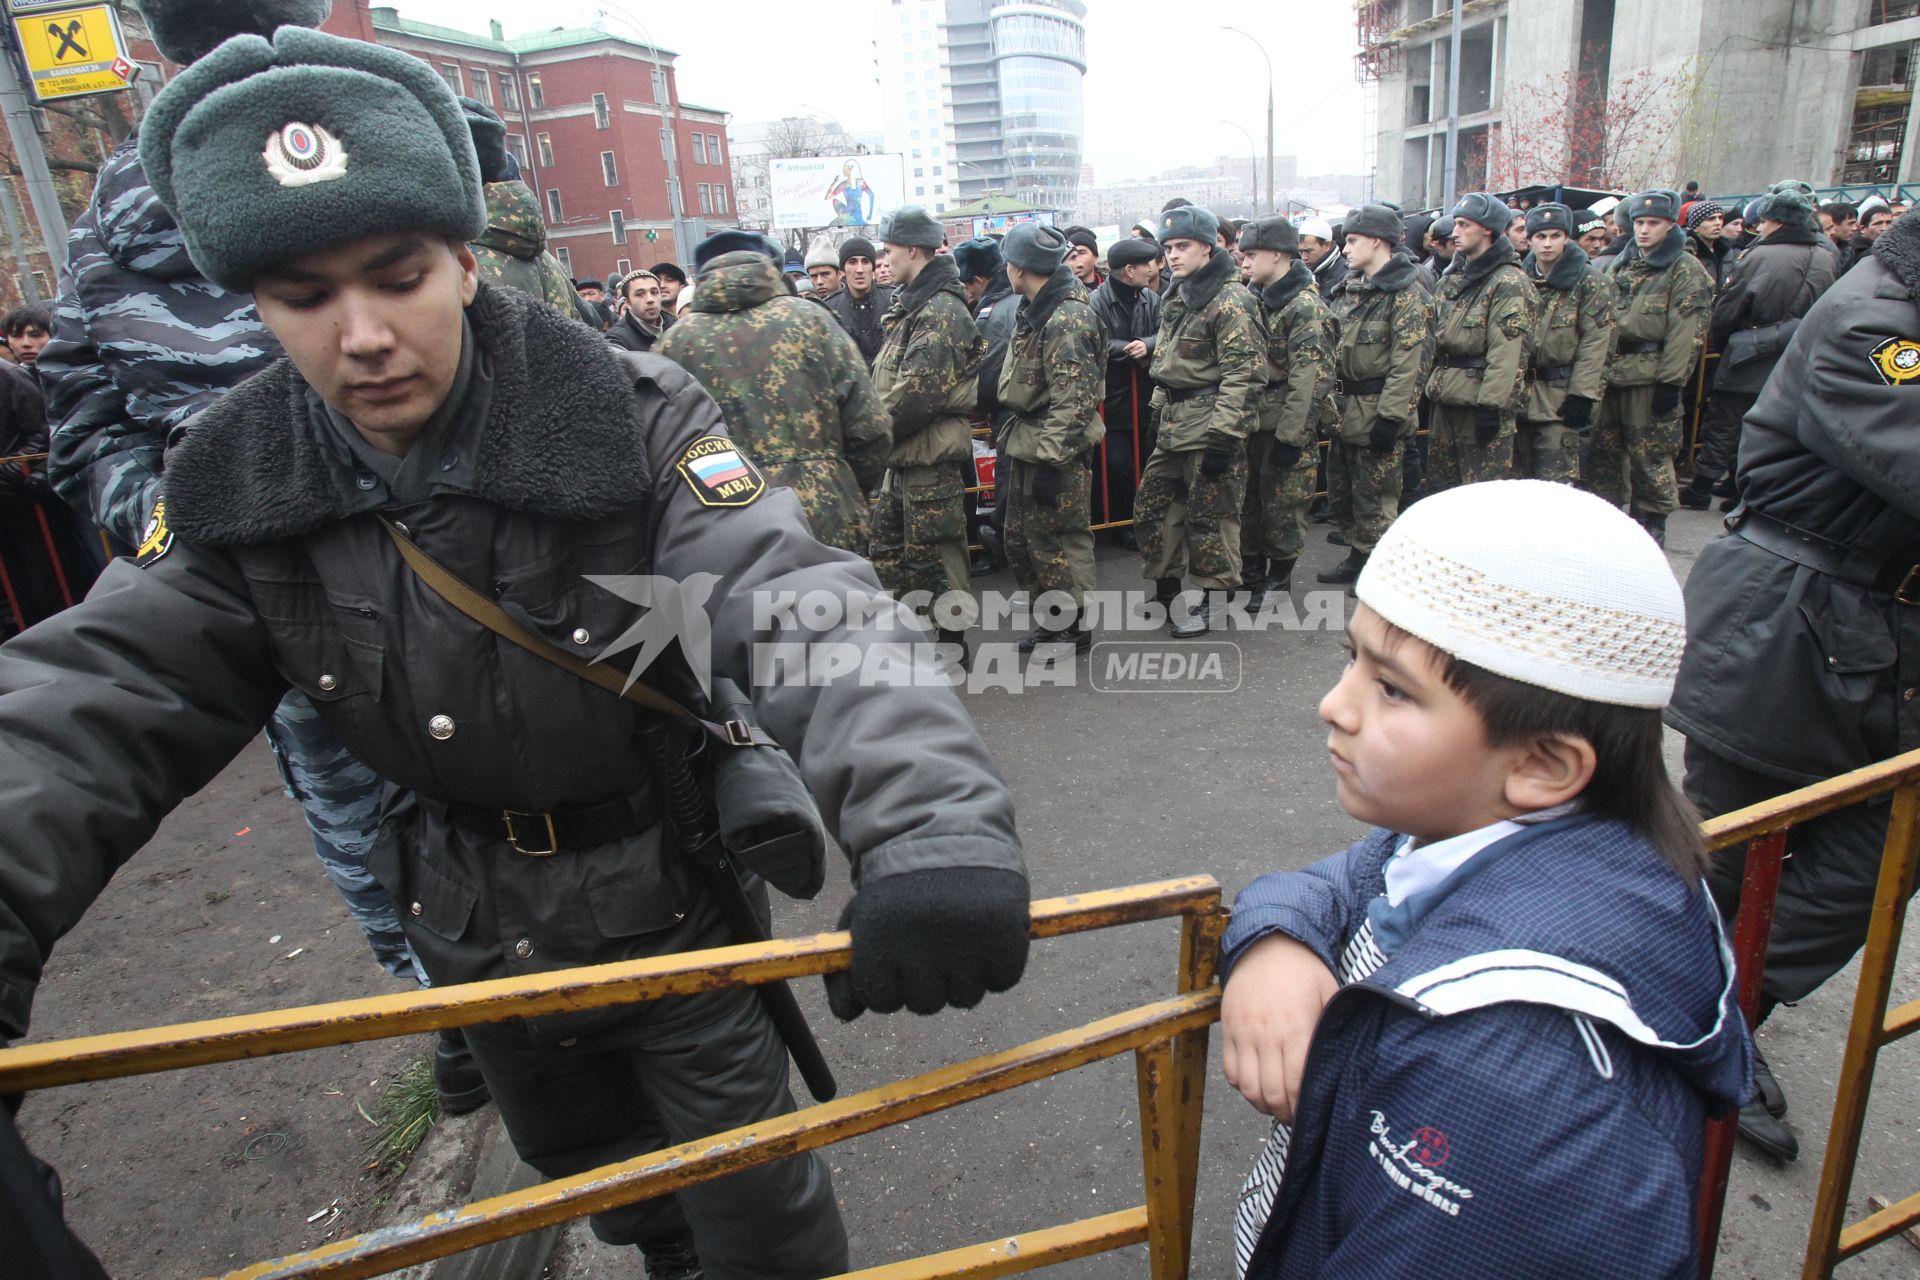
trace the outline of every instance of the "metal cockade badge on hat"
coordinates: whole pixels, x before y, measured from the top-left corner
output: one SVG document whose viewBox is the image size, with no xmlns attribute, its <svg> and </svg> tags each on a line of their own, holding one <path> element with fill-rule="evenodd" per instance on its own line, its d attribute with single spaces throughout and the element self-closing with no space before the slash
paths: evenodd
<svg viewBox="0 0 1920 1280">
<path fill-rule="evenodd" d="M 297 121 L 288 123 L 269 136 L 262 154 L 269 171 L 279 184 L 285 187 L 297 187 L 344 177 L 347 171 L 348 153 L 338 138 L 320 126 Z"/>
</svg>

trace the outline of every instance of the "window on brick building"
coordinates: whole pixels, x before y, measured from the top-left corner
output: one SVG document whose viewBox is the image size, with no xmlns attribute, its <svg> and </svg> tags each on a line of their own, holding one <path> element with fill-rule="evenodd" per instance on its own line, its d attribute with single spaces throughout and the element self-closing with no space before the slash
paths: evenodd
<svg viewBox="0 0 1920 1280">
<path fill-rule="evenodd" d="M 570 280 L 573 276 L 570 249 L 563 246 L 554 248 L 554 253 L 562 265 L 563 271 Z"/>
<path fill-rule="evenodd" d="M 542 109 L 546 105 L 541 77 L 536 73 L 527 76 L 529 102 L 534 109 Z"/>
<path fill-rule="evenodd" d="M 692 146 L 694 164 L 703 164 L 707 162 L 703 135 L 697 132 L 692 135 Z"/>
<path fill-rule="evenodd" d="M 530 168 L 525 140 L 520 134 L 508 134 L 506 140 L 506 147 L 509 153 L 523 172 Z"/>
<path fill-rule="evenodd" d="M 517 111 L 519 107 L 517 81 L 511 73 L 498 73 L 501 106 L 505 109 Z"/>
<path fill-rule="evenodd" d="M 611 188 L 619 185 L 619 180 L 615 153 L 611 151 L 604 151 L 600 153 L 603 171 L 603 179 L 606 186 Z"/>
<path fill-rule="evenodd" d="M 485 72 L 474 72 L 471 76 L 471 96 L 483 105 L 492 106 L 491 88 L 488 77 Z"/>
<path fill-rule="evenodd" d="M 546 192 L 546 200 L 550 221 L 556 223 L 563 221 L 563 214 L 561 194 L 557 187 L 549 187 Z"/>
<path fill-rule="evenodd" d="M 537 142 L 540 166 L 544 168 L 554 168 L 554 153 L 550 133 L 539 133 L 537 137 Z"/>
<path fill-rule="evenodd" d="M 616 260 L 616 270 L 622 277 L 632 271 L 632 260 L 628 258 L 621 258 Z"/>
<path fill-rule="evenodd" d="M 458 64 L 443 64 L 441 68 L 441 75 L 456 96 L 466 96 L 460 68 Z"/>
<path fill-rule="evenodd" d="M 596 128 L 603 130 L 610 127 L 610 110 L 607 95 L 603 93 L 595 93 L 592 98 L 592 102 Z"/>
<path fill-rule="evenodd" d="M 714 205 L 714 212 L 724 214 L 728 211 L 728 201 L 727 190 L 723 185 L 715 184 L 712 189 L 712 197 Z"/>
<path fill-rule="evenodd" d="M 627 239 L 624 215 L 622 211 L 617 210 L 610 212 L 610 221 L 612 240 L 614 244 L 625 244 Z"/>
<path fill-rule="evenodd" d="M 719 165 L 723 163 L 720 139 L 717 134 L 707 134 L 707 146 L 710 164 Z"/>
<path fill-rule="evenodd" d="M 704 214 L 713 212 L 711 205 L 710 185 L 702 183 L 698 185 L 697 191 L 699 211 Z"/>
</svg>

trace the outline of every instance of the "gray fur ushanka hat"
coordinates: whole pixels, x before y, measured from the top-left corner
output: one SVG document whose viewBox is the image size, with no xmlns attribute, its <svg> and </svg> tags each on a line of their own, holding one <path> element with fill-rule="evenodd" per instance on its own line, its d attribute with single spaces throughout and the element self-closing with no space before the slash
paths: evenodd
<svg viewBox="0 0 1920 1280">
<path fill-rule="evenodd" d="M 297 27 L 282 27 L 271 41 L 253 34 L 233 38 L 180 73 L 154 100 L 141 126 L 140 156 L 150 182 L 181 227 L 191 259 L 210 280 L 228 290 L 247 292 L 259 271 L 380 234 L 427 231 L 471 241 L 486 230 L 486 214 L 476 153 L 464 113 L 446 83 L 423 61 L 395 50 Z"/>
<path fill-rule="evenodd" d="M 316 27 L 329 16 L 333 0 L 135 0 L 154 43 L 165 58 L 181 66 L 190 64 L 235 35 L 250 34 L 269 36 L 281 26 Z"/>
</svg>

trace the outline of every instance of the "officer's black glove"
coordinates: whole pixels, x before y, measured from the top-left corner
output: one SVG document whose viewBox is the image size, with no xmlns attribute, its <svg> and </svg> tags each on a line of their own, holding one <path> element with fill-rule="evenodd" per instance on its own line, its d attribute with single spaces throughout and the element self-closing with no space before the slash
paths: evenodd
<svg viewBox="0 0 1920 1280">
<path fill-rule="evenodd" d="M 1035 471 L 1032 478 L 1031 495 L 1038 504 L 1049 509 L 1057 507 L 1059 498 L 1064 488 L 1064 474 L 1057 466 L 1041 465 Z"/>
<path fill-rule="evenodd" d="M 1652 402 L 1652 411 L 1657 414 L 1663 414 L 1671 411 L 1679 406 L 1684 389 L 1682 386 L 1670 384 L 1656 384 L 1653 391 Z"/>
<path fill-rule="evenodd" d="M 1301 445 L 1283 444 L 1276 441 L 1269 449 L 1268 459 L 1272 468 L 1279 470 L 1289 470 L 1298 462 L 1304 451 Z"/>
<path fill-rule="evenodd" d="M 1500 415 L 1499 410 L 1482 406 L 1474 409 L 1473 414 L 1475 439 L 1481 445 L 1491 444 L 1498 437 L 1500 426 Z"/>
<path fill-rule="evenodd" d="M 1387 453 L 1393 449 L 1400 433 L 1401 423 L 1384 417 L 1376 417 L 1369 432 L 1368 448 L 1377 453 Z"/>
<path fill-rule="evenodd" d="M 1577 430 L 1585 430 L 1590 424 L 1594 403 L 1590 398 L 1569 395 L 1564 399 L 1561 411 L 1562 418 L 1566 425 Z"/>
<path fill-rule="evenodd" d="M 947 1006 L 970 1009 L 988 993 L 1009 990 L 1022 976 L 1028 952 L 1029 905 L 1027 880 L 1016 872 L 976 867 L 945 867 L 905 872 L 869 881 L 860 888 L 841 916 L 841 926 L 852 932 L 852 969 L 825 977 L 829 1006 L 838 1018 L 850 1021 L 866 1010 L 887 1014 L 905 1007 L 919 1014 L 932 1014 Z"/>
<path fill-rule="evenodd" d="M 1230 470 L 1233 462 L 1233 452 L 1230 448 L 1214 445 L 1210 445 L 1205 448 L 1200 470 L 1206 476 L 1212 478 L 1221 476 Z"/>
</svg>

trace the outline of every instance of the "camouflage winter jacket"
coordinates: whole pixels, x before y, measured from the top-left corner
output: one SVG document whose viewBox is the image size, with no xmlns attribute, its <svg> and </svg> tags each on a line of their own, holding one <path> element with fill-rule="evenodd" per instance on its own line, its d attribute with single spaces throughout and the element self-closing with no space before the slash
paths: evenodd
<svg viewBox="0 0 1920 1280">
<path fill-rule="evenodd" d="M 188 257 L 181 231 L 146 179 L 135 134 L 128 137 L 102 167 L 93 198 L 69 232 L 68 257 L 50 339 L 38 362 L 51 429 L 49 470 L 57 492 L 129 548 L 137 547 L 157 495 L 168 433 L 280 356 L 280 346 L 258 319 L 250 296 L 225 292 L 205 279 Z"/>
<path fill-rule="evenodd" d="M 835 320 L 810 301 L 790 295 L 777 264 L 760 253 L 742 251 L 717 256 L 699 273 L 690 304 L 662 340 L 656 352 L 678 363 L 697 378 L 719 404 L 733 440 L 763 469 L 769 482 L 794 490 L 820 541 L 865 554 L 866 493 L 880 485 L 892 443 L 891 427 L 857 347 Z"/>
<path fill-rule="evenodd" d="M 1057 271 L 1032 299 L 1021 301 L 1016 313 L 1015 328 L 998 386 L 998 403 L 1015 415 L 1005 434 L 1006 455 L 1027 462 L 1062 465 L 1076 460 L 1102 441 L 1106 432 L 1100 411 L 1105 389 L 1106 339 L 1104 326 L 1090 305 L 1086 288 L 1065 268 Z"/>
<path fill-rule="evenodd" d="M 1414 418 L 1434 353 L 1434 300 L 1417 287 L 1415 263 L 1402 251 L 1370 277 L 1356 271 L 1340 284 L 1332 303 L 1339 334 L 1335 363 L 1341 413 L 1339 435 L 1349 444 L 1365 442 L 1376 416 L 1403 424 Z"/>
<path fill-rule="evenodd" d="M 1620 262 L 1612 274 L 1620 340 L 1609 381 L 1614 386 L 1686 385 L 1695 370 L 1706 337 L 1715 287 L 1708 273 L 1686 250 L 1686 232 L 1675 226 L 1665 241 L 1643 254 Z"/>
<path fill-rule="evenodd" d="M 1263 312 L 1267 341 L 1266 385 L 1260 394 L 1258 431 L 1274 433 L 1277 443 L 1302 447 L 1312 444 L 1321 415 L 1329 410 L 1333 385 L 1334 326 L 1331 313 L 1319 294 L 1312 271 L 1297 259 L 1284 276 L 1255 292 Z"/>
<path fill-rule="evenodd" d="M 1510 242 L 1502 235 L 1476 258 L 1460 256 L 1438 284 L 1435 300 L 1438 326 L 1435 361 L 1427 382 L 1427 394 L 1435 403 L 1510 411 L 1519 407 L 1528 361 L 1528 340 L 1535 294 Z"/>
<path fill-rule="evenodd" d="M 1537 293 L 1531 358 L 1525 397 L 1520 416 L 1531 423 L 1549 423 L 1561 420 L 1562 406 L 1569 395 L 1597 402 L 1603 397 L 1617 332 L 1609 279 L 1594 267 L 1578 244 L 1569 244 L 1551 272 L 1542 277 L 1531 254 L 1525 264 Z"/>
<path fill-rule="evenodd" d="M 490 183 L 485 188 L 488 228 L 472 245 L 483 281 L 494 285 L 512 287 L 599 331 L 600 315 L 577 294 L 558 259 L 546 249 L 547 233 L 534 192 L 522 181 Z"/>
<path fill-rule="evenodd" d="M 1159 423 L 1158 449 L 1192 450 L 1210 447 L 1232 448 L 1252 433 L 1257 417 L 1255 399 L 1264 376 L 1265 346 L 1256 303 L 1238 279 L 1238 266 L 1226 251 L 1217 251 L 1207 263 L 1176 284 L 1164 300 L 1159 338 L 1150 364 L 1150 375 L 1158 387 L 1153 397 Z"/>
<path fill-rule="evenodd" d="M 940 254 L 927 263 L 909 286 L 894 288 L 892 305 L 884 318 L 886 338 L 873 367 L 874 386 L 891 418 L 894 447 L 888 464 L 897 468 L 962 462 L 971 457 L 971 422 L 978 395 L 977 375 L 986 350 L 950 256 Z"/>
</svg>

